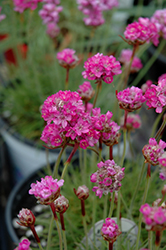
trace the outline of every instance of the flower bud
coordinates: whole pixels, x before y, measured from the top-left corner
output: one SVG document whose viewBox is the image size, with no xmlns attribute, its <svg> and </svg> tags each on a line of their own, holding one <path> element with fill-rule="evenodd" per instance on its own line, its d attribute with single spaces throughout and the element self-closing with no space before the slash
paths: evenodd
<svg viewBox="0 0 166 250">
<path fill-rule="evenodd" d="M 23 226 L 28 227 L 35 224 L 35 217 L 31 210 L 23 208 L 22 207 L 22 211 L 21 209 L 18 215 L 18 217 L 20 221 L 20 224 L 19 222 L 17 223 Z"/>
<path fill-rule="evenodd" d="M 56 212 L 60 213 L 64 213 L 68 208 L 69 207 L 69 203 L 68 199 L 67 199 L 63 196 L 61 196 L 57 198 L 54 202 Z"/>
<path fill-rule="evenodd" d="M 84 185 L 80 186 L 79 186 L 77 190 L 74 188 L 74 192 L 78 198 L 78 199 L 82 200 L 86 200 L 89 196 L 89 189 Z"/>
</svg>

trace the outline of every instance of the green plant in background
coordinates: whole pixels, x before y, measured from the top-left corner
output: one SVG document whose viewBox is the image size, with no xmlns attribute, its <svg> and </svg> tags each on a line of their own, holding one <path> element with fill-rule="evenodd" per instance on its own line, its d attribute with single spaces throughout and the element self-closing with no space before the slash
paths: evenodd
<svg viewBox="0 0 166 250">
<path fill-rule="evenodd" d="M 95 237 L 95 222 L 102 220 L 101 234 L 103 238 L 99 248 L 113 250 L 113 245 L 118 249 L 165 249 L 165 241 L 162 235 L 166 227 L 165 186 L 161 180 L 165 181 L 166 177 L 165 164 L 166 160 L 164 151 L 166 144 L 161 138 L 166 124 L 165 115 L 166 97 L 165 90 L 166 80 L 164 74 L 160 77 L 157 85 L 148 80 L 141 88 L 135 87 L 145 75 L 148 70 L 165 44 L 165 33 L 161 16 L 165 14 L 165 8 L 153 15 L 153 19 L 141 18 L 125 27 L 118 25 L 118 31 L 122 34 L 125 28 L 124 36 L 118 36 L 116 30 L 110 27 L 115 17 L 111 19 L 109 13 L 105 13 L 106 23 L 101 12 L 106 10 L 110 3 L 109 1 L 97 2 L 91 0 L 90 7 L 84 6 L 86 1 L 78 1 L 79 7 L 88 17 L 84 20 L 86 27 L 83 22 L 76 1 L 61 1 L 63 8 L 56 10 L 60 16 L 55 17 L 59 24 L 50 31 L 46 7 L 42 1 L 38 1 L 38 7 L 33 11 L 21 9 L 31 2 L 23 2 L 23 6 L 14 0 L 16 10 L 22 13 L 14 12 L 9 3 L 4 8 L 7 17 L 8 13 L 13 21 L 13 29 L 4 22 L 2 30 L 6 37 L 2 40 L 1 51 L 11 48 L 11 41 L 15 60 L 12 64 L 7 61 L 9 82 L 2 88 L 2 112 L 18 131 L 30 138 L 39 138 L 46 143 L 46 147 L 52 149 L 60 148 L 60 152 L 53 169 L 48 168 L 46 175 L 41 178 L 41 182 L 32 183 L 28 194 L 34 195 L 40 203 L 48 208 L 46 214 L 50 220 L 49 225 L 44 213 L 37 217 L 36 221 L 44 226 L 43 234 L 38 236 L 35 229 L 35 218 L 31 210 L 23 208 L 19 213 L 19 223 L 29 228 L 32 232 L 40 249 L 91 249 L 91 243 L 94 248 L 98 249 Z M 148 124 L 148 132 L 152 132 L 149 141 L 142 149 L 143 157 L 140 151 L 134 148 L 139 141 L 131 141 L 130 136 L 134 129 L 140 128 L 141 123 L 138 113 L 144 102 L 159 114 L 154 124 Z M 130 231 L 125 237 L 122 233 L 122 225 L 123 217 L 133 220 L 138 226 L 138 231 L 134 243 L 130 243 Z M 156 54 L 143 66 L 135 53 L 147 59 L 145 52 L 151 42 L 158 47 Z M 62 170 L 59 166 L 63 155 L 67 146 L 72 149 L 66 161 L 64 160 Z M 79 149 L 79 162 L 76 168 L 72 167 L 73 156 Z M 131 9 L 137 18 L 145 10 L 143 6 Z M 23 240 L 17 249 L 23 249 L 23 245 L 29 250 L 31 243 L 27 240 Z M 93 239 L 89 238 L 88 230 L 93 227 Z M 158 121 L 163 117 L 163 122 L 157 132 Z M 119 137 L 123 141 L 122 151 L 118 143 Z M 131 150 L 126 155 L 127 140 Z M 138 75 L 131 77 L 131 73 L 139 71 Z M 37 14 L 39 9 L 44 25 Z M 114 154 L 115 143 L 118 151 Z M 60 213 L 60 223 L 56 212 Z M 152 4 L 150 11 L 157 6 Z M 121 53 L 124 48 L 129 48 L 133 50 L 125 50 Z M 142 225 L 142 219 L 145 225 L 144 229 Z M 160 179 L 157 177 L 160 170 Z M 60 1 L 55 1 L 57 6 Z M 116 217 L 116 223 L 112 218 Z M 162 41 L 159 42 L 159 35 Z M 152 207 L 148 205 L 154 203 Z M 40 238 L 44 239 L 43 243 Z"/>
</svg>

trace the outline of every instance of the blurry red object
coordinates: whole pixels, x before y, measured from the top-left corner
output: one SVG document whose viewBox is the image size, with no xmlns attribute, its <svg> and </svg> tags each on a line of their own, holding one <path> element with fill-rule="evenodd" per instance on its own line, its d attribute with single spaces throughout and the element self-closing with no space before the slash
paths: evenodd
<svg viewBox="0 0 166 250">
<path fill-rule="evenodd" d="M 12 48 L 7 49 L 4 53 L 5 59 L 7 63 L 17 65 L 17 61 L 16 57 Z M 28 49 L 28 45 L 26 44 L 22 44 L 17 46 L 18 49 L 18 53 L 19 51 L 23 59 L 26 59 Z M 3 39 L 7 39 L 8 35 L 6 34 L 0 34 L 0 41 L 5 40 Z"/>
</svg>

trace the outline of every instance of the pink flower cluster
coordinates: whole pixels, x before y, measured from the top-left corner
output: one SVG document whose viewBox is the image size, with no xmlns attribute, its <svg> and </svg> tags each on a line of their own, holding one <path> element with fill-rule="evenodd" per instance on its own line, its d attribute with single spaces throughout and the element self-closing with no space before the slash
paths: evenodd
<svg viewBox="0 0 166 250">
<path fill-rule="evenodd" d="M 110 10 L 114 7 L 118 6 L 118 0 L 111 0 L 107 1 L 103 0 L 97 1 L 99 0 L 77 0 L 78 5 L 78 9 L 83 12 L 83 14 L 87 16 L 83 19 L 85 23 L 85 25 L 96 26 L 102 25 L 105 21 L 103 17 L 103 11 Z"/>
<path fill-rule="evenodd" d="M 162 156 L 158 158 L 158 159 L 160 166 L 160 174 L 159 175 L 160 179 L 165 180 L 166 180 L 166 152 L 165 152 L 161 155 Z"/>
<path fill-rule="evenodd" d="M 36 183 L 32 183 L 31 185 L 31 189 L 29 190 L 29 194 L 33 195 L 38 199 L 41 204 L 43 204 L 47 205 L 53 202 L 59 196 L 60 192 L 60 187 L 63 185 L 64 181 L 63 179 L 62 179 L 58 181 L 57 179 L 53 179 L 52 176 L 45 176 L 45 178 L 41 178 L 41 182 L 37 181 Z"/>
<path fill-rule="evenodd" d="M 82 72 L 83 77 L 88 79 L 91 80 L 102 80 L 107 83 L 110 84 L 113 80 L 113 76 L 116 75 L 121 74 L 121 66 L 118 60 L 117 62 L 116 59 L 114 56 L 105 56 L 101 53 L 102 54 L 98 53 L 97 54 L 88 59 L 84 64 L 85 71 Z"/>
<path fill-rule="evenodd" d="M 118 93 L 116 93 L 116 97 L 117 97 L 120 108 L 129 111 L 127 112 L 131 112 L 140 108 L 145 101 L 146 100 L 141 89 L 137 87 L 133 86 L 131 88 L 127 87 L 129 88 L 123 90 Z"/>
<path fill-rule="evenodd" d="M 139 18 L 137 23 L 136 21 L 135 21 L 127 26 L 125 31 L 124 34 L 129 43 L 136 44 L 140 45 L 146 42 L 148 43 L 151 41 L 156 47 L 160 41 L 158 40 L 159 36 L 157 31 L 157 27 L 155 25 L 155 23 L 152 23 L 149 18 Z"/>
<path fill-rule="evenodd" d="M 135 129 L 137 129 L 141 127 L 141 119 L 139 115 L 137 114 L 128 114 L 127 117 L 126 125 L 126 129 L 129 131 L 131 131 Z M 124 121 L 124 117 L 125 119 L 124 115 L 122 118 L 121 116 L 120 124 L 123 129 Z"/>
<path fill-rule="evenodd" d="M 151 83 L 150 88 L 147 89 L 145 93 L 145 97 L 147 101 L 146 100 L 146 105 L 150 108 L 155 108 L 155 109 L 157 113 L 161 113 L 163 109 L 166 105 L 166 77 L 165 79 L 164 76 L 161 79 L 160 77 L 157 85 L 152 84 Z"/>
<path fill-rule="evenodd" d="M 31 244 L 29 240 L 28 239 L 24 239 L 18 244 L 20 245 L 13 250 L 31 250 L 30 245 Z"/>
<path fill-rule="evenodd" d="M 102 142 L 108 146 L 113 146 L 113 145 L 118 143 L 118 140 L 120 135 L 119 130 L 120 130 L 120 126 L 118 126 L 118 124 L 111 120 L 113 113 L 109 111 L 105 114 L 101 114 L 100 112 L 100 108 L 95 108 L 92 110 L 93 116 L 93 120 L 94 128 L 98 131 L 100 132 L 100 137 L 102 138 Z"/>
<path fill-rule="evenodd" d="M 60 30 L 60 29 L 57 24 L 59 21 L 59 14 L 63 9 L 63 7 L 61 6 L 57 6 L 58 3 L 59 5 L 59 1 L 53 1 L 45 0 L 46 4 L 44 4 L 42 9 L 39 12 L 39 14 L 43 20 L 43 24 L 46 24 L 47 26 L 47 31 L 46 31 L 48 35 L 52 38 L 54 38 L 59 34 Z"/>
<path fill-rule="evenodd" d="M 166 228 L 166 209 L 157 206 L 151 207 L 147 203 L 143 205 L 142 205 L 140 209 L 140 211 L 143 215 L 143 221 L 146 225 L 146 230 L 159 231 L 161 231 Z"/>
<path fill-rule="evenodd" d="M 121 52 L 119 59 L 120 62 L 126 67 L 128 67 L 129 66 L 132 54 L 132 50 L 128 49 L 123 49 Z M 133 73 L 138 72 L 143 66 L 140 59 L 138 57 L 134 56 L 131 66 L 130 72 Z"/>
<path fill-rule="evenodd" d="M 90 83 L 91 82 L 86 81 L 81 85 L 80 85 L 78 90 L 77 91 L 81 97 L 82 100 L 86 102 L 88 102 L 93 97 L 95 92 Z"/>
<path fill-rule="evenodd" d="M 99 136 L 99 132 L 94 129 L 92 121 L 90 114 L 85 112 L 85 108 L 81 99 L 81 98 L 77 92 L 65 91 L 59 91 L 59 92 L 47 98 L 42 108 L 42 116 L 47 123 L 42 133 L 41 140 L 42 140 L 49 145 L 57 146 L 61 146 L 66 140 L 73 142 L 78 143 L 80 147 L 85 149 L 89 146 L 93 146 L 98 142 Z"/>
<path fill-rule="evenodd" d="M 116 241 L 117 237 L 121 234 L 121 232 L 118 226 L 114 220 L 110 218 L 106 218 L 104 223 L 103 224 L 101 229 L 101 233 L 104 239 L 109 242 L 113 242 L 112 243 Z"/>
<path fill-rule="evenodd" d="M 30 8 L 32 10 L 36 9 L 37 8 L 37 4 L 40 2 L 42 2 L 42 0 L 27 0 L 29 1 L 25 0 L 13 0 L 14 6 L 14 10 L 19 12 L 22 13 L 25 9 Z"/>
<path fill-rule="evenodd" d="M 153 82 L 151 80 L 147 80 L 141 87 L 141 88 L 143 92 L 144 95 L 145 93 L 150 87 Z"/>
<path fill-rule="evenodd" d="M 71 68 L 75 67 L 79 59 L 78 58 L 75 54 L 76 51 L 72 49 L 67 48 L 63 50 L 62 51 L 57 53 L 57 58 L 59 62 L 60 65 L 65 68 Z"/>
<path fill-rule="evenodd" d="M 124 172 L 125 168 L 122 168 L 115 163 L 114 160 L 107 160 L 104 162 L 101 161 L 101 162 L 97 164 L 98 169 L 97 172 L 93 173 L 90 178 L 90 181 L 95 183 L 98 185 L 93 187 L 92 192 L 93 190 L 100 199 L 104 193 L 105 196 L 106 195 L 110 192 L 112 193 L 113 192 L 119 190 L 121 186 L 121 182 L 124 177 Z"/>
<path fill-rule="evenodd" d="M 161 9 L 163 10 L 156 10 L 152 17 L 151 18 L 151 22 L 155 23 L 156 26 L 159 34 L 161 36 L 165 39 L 166 39 L 166 9 Z"/>
<path fill-rule="evenodd" d="M 7 17 L 6 16 L 5 14 L 1 14 L 0 14 L 0 22 Z M 1 13 L 2 7 L 0 7 L 0 13 Z"/>
<path fill-rule="evenodd" d="M 164 151 L 164 150 L 166 147 L 166 143 L 162 140 L 159 141 L 159 145 L 157 142 L 155 138 L 150 138 L 149 140 L 149 144 L 145 145 L 142 150 L 142 152 L 145 158 L 146 162 L 148 162 L 154 166 L 159 164 L 159 158 L 163 155 Z"/>
</svg>

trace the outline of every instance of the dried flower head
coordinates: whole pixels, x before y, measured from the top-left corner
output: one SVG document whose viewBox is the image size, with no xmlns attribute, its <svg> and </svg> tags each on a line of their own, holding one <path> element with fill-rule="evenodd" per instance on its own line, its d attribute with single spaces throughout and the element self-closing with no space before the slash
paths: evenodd
<svg viewBox="0 0 166 250">
<path fill-rule="evenodd" d="M 117 237 L 121 234 L 121 232 L 118 226 L 114 220 L 110 218 L 106 218 L 105 220 L 105 224 L 104 222 L 101 229 L 101 235 L 103 236 L 104 240 L 105 240 L 112 243 L 116 241 Z"/>
<path fill-rule="evenodd" d="M 21 208 L 23 209 L 19 211 L 18 217 L 20 222 L 17 223 L 21 225 L 27 227 L 28 227 L 35 224 L 35 217 L 31 210 L 23 208 Z"/>
<path fill-rule="evenodd" d="M 57 179 L 53 179 L 52 176 L 46 176 L 45 178 L 41 178 L 41 182 L 37 181 L 36 183 L 32 183 L 31 185 L 31 189 L 29 190 L 29 194 L 31 194 L 35 196 L 41 204 L 43 204 L 47 205 L 51 203 L 56 199 L 59 197 L 60 193 L 60 187 L 63 185 L 64 181 L 63 179 L 62 179 L 58 181 Z"/>
<path fill-rule="evenodd" d="M 121 186 L 121 182 L 124 177 L 124 172 L 125 168 L 122 168 L 115 163 L 114 160 L 106 160 L 108 161 L 98 163 L 97 165 L 99 169 L 98 168 L 97 172 L 93 173 L 90 178 L 90 181 L 95 183 L 98 185 L 93 187 L 92 192 L 93 190 L 100 199 L 104 193 L 105 196 L 106 195 L 110 192 L 118 191 L 119 190 Z"/>
<path fill-rule="evenodd" d="M 78 199 L 82 200 L 86 200 L 89 196 L 89 190 L 87 186 L 83 185 L 81 186 L 79 186 L 77 190 L 74 188 L 74 192 L 78 198 Z"/>
<path fill-rule="evenodd" d="M 166 143 L 160 139 L 159 144 L 158 144 L 155 138 L 150 138 L 149 140 L 149 144 L 145 145 L 142 150 L 142 152 L 145 158 L 145 161 L 148 162 L 154 166 L 159 164 L 159 158 L 163 155 L 164 151 L 164 148 L 166 148 Z"/>
<path fill-rule="evenodd" d="M 69 202 L 68 199 L 67 199 L 62 195 L 58 197 L 54 202 L 56 212 L 61 213 L 67 212 L 65 211 L 67 210 L 69 206 Z"/>
</svg>

